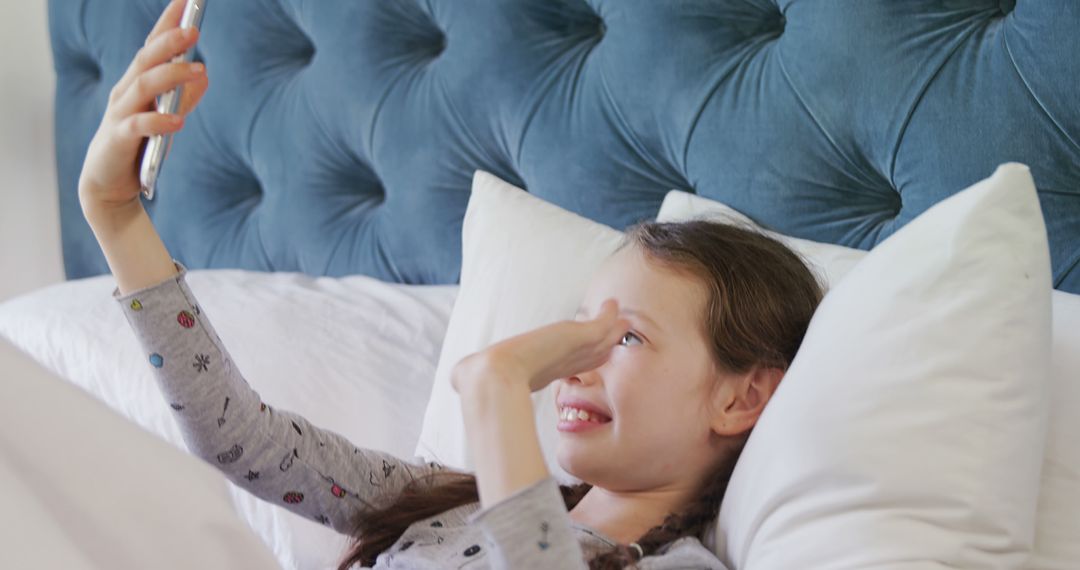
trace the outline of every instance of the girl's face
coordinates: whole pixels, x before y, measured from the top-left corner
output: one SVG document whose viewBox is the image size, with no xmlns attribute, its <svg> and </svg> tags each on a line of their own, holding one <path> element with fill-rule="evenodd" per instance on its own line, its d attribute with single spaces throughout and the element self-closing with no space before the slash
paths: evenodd
<svg viewBox="0 0 1080 570">
<path fill-rule="evenodd" d="M 648 260 L 637 246 L 629 245 L 610 257 L 593 278 L 584 298 L 577 319 L 594 317 L 604 299 L 616 298 L 622 316 L 631 321 L 631 330 L 612 350 L 608 361 L 596 369 L 556 381 L 555 394 L 560 418 L 567 399 L 586 400 L 612 418 L 609 422 L 580 431 L 566 431 L 567 421 L 559 420 L 558 462 L 566 471 L 583 480 L 611 491 L 636 491 L 696 485 L 721 452 L 711 427 L 716 415 L 711 404 L 714 383 L 718 381 L 702 329 L 707 291 L 695 277 L 670 271 Z"/>
</svg>

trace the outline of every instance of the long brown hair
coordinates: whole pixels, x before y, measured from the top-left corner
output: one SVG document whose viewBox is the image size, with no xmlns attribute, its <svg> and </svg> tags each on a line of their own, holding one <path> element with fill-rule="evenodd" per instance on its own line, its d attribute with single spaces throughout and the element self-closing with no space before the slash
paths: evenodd
<svg viewBox="0 0 1080 570">
<path fill-rule="evenodd" d="M 696 277 L 708 290 L 703 327 L 716 367 L 735 374 L 748 372 L 754 365 L 787 369 L 799 348 L 812 315 L 822 297 L 822 288 L 801 258 L 782 243 L 754 229 L 701 220 L 674 223 L 641 222 L 629 228 L 620 248 L 633 245 L 646 254 L 646 258 L 662 267 Z M 356 563 L 371 567 L 379 554 L 391 547 L 411 524 L 447 510 L 479 501 L 475 475 L 445 470 L 419 478 L 410 483 L 388 507 L 356 516 L 350 547 L 337 570 L 346 570 Z M 700 539 L 717 514 L 740 451 L 750 432 L 744 433 L 732 442 L 731 452 L 719 459 L 696 498 L 680 512 L 669 514 L 661 524 L 650 529 L 636 541 L 645 556 L 656 553 L 680 537 L 693 536 Z M 590 570 L 614 570 L 632 566 L 638 558 L 636 550 L 622 544 L 589 560 Z M 572 486 L 559 486 L 567 509 L 571 511 L 592 487 L 587 482 Z"/>
</svg>

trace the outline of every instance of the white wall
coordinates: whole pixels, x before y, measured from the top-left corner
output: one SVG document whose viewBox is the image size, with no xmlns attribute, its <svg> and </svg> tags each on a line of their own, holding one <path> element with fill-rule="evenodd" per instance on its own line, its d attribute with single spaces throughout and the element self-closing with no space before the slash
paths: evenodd
<svg viewBox="0 0 1080 570">
<path fill-rule="evenodd" d="M 0 19 L 0 302 L 19 294 L 63 280 L 57 186 L 53 142 L 53 99 L 55 84 L 47 26 L 46 0 L 5 1 L 3 15 Z"/>
</svg>

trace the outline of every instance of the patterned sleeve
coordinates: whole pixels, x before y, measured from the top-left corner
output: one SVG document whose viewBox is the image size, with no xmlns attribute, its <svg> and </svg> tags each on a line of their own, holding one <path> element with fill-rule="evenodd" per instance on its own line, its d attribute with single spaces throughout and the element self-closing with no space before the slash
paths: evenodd
<svg viewBox="0 0 1080 570">
<path fill-rule="evenodd" d="M 489 555 L 492 567 L 499 569 L 588 569 L 582 548 L 570 525 L 570 518 L 556 480 L 550 476 L 518 491 L 485 509 L 473 513 L 469 518 L 469 523 L 480 528 L 489 546 Z"/>
<path fill-rule="evenodd" d="M 352 518 L 371 509 L 385 507 L 411 479 L 443 469 L 441 465 L 418 458 L 408 463 L 388 453 L 357 447 L 339 434 L 318 428 L 299 415 L 267 405 L 240 374 L 186 282 L 187 267 L 173 259 L 178 273 L 156 284 L 121 296 L 117 287 L 112 294 L 135 333 L 165 399 L 173 411 L 189 450 L 224 473 L 229 480 L 255 495 L 346 534 L 352 534 Z"/>
</svg>

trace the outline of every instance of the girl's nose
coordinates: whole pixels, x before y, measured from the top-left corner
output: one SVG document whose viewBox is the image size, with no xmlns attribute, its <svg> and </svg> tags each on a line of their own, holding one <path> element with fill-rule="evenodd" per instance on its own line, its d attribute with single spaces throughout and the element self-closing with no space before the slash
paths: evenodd
<svg viewBox="0 0 1080 570">
<path fill-rule="evenodd" d="M 586 386 L 594 384 L 597 380 L 596 371 L 594 370 L 567 377 L 566 380 L 569 383 L 579 383 Z"/>
</svg>

